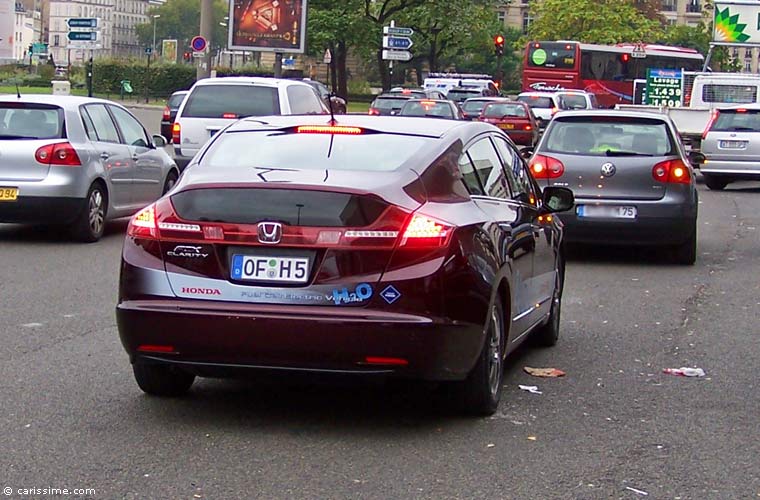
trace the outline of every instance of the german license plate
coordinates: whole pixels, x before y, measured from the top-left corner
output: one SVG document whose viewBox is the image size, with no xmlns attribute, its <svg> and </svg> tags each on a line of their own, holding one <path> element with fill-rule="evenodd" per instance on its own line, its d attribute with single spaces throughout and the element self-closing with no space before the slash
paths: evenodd
<svg viewBox="0 0 760 500">
<path fill-rule="evenodd" d="M 631 206 L 579 205 L 576 208 L 577 217 L 588 218 L 612 218 L 635 219 L 637 215 L 637 211 L 636 207 Z"/>
<path fill-rule="evenodd" d="M 732 141 L 720 141 L 719 148 L 726 149 L 745 149 L 748 141 Z"/>
<path fill-rule="evenodd" d="M 309 258 L 303 258 L 242 255 L 236 253 L 232 259 L 231 278 L 243 281 L 262 281 L 296 283 L 304 283 L 308 280 L 309 272 Z"/>
<path fill-rule="evenodd" d="M 12 187 L 0 187 L 0 201 L 16 201 L 18 193 L 18 188 Z"/>
<path fill-rule="evenodd" d="M 514 129 L 514 124 L 506 123 L 507 124 L 504 123 L 500 124 L 499 123 L 499 128 L 504 129 Z"/>
</svg>

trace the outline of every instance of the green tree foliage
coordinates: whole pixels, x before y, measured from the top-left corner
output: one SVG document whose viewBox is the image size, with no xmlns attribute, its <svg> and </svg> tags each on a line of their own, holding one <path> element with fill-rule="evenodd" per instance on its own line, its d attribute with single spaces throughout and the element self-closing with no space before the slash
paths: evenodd
<svg viewBox="0 0 760 500">
<path fill-rule="evenodd" d="M 712 38 L 712 34 L 711 29 L 704 23 L 702 22 L 695 26 L 681 25 L 671 25 L 666 29 L 663 38 L 659 41 L 664 44 L 694 49 L 707 56 Z M 735 60 L 731 57 L 727 47 L 716 47 L 711 57 L 710 66 L 715 69 L 719 69 L 723 71 L 740 71 L 743 67 L 741 61 Z"/>
<path fill-rule="evenodd" d="M 544 0 L 532 3 L 531 14 L 535 20 L 530 24 L 529 37 L 538 40 L 576 40 L 581 42 L 607 44 L 653 40 L 661 38 L 663 31 L 662 24 L 656 20 L 649 19 L 637 9 L 634 0 L 575 0 L 571 2 L 564 0 Z"/>
<path fill-rule="evenodd" d="M 178 39 L 178 50 L 180 54 L 184 51 L 189 49 L 190 40 L 200 32 L 200 0 L 169 0 L 162 5 L 149 9 L 148 16 L 157 14 L 162 17 L 155 19 L 156 27 L 156 44 L 160 51 L 162 39 Z M 223 0 L 215 0 L 213 6 L 214 18 L 213 25 L 214 29 L 210 45 L 212 49 L 218 49 L 227 46 L 227 28 L 220 25 L 229 12 L 229 4 Z M 143 46 L 151 46 L 153 39 L 153 18 L 149 17 L 149 22 L 136 26 L 137 36 Z"/>
</svg>

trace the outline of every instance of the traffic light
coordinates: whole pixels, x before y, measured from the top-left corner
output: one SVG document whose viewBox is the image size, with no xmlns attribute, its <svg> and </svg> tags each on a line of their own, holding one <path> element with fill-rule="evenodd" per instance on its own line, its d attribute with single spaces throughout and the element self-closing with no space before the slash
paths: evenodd
<svg viewBox="0 0 760 500">
<path fill-rule="evenodd" d="M 501 34 L 494 36 L 494 46 L 495 54 L 498 56 L 503 56 L 504 52 L 504 38 Z"/>
<path fill-rule="evenodd" d="M 183 55 L 183 59 L 185 62 L 189 62 L 191 59 L 191 53 L 186 51 Z"/>
</svg>

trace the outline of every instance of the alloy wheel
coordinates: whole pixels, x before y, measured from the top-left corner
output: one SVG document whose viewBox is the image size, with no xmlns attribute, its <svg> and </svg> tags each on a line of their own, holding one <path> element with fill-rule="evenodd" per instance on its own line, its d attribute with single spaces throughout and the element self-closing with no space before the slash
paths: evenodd
<svg viewBox="0 0 760 500">
<path fill-rule="evenodd" d="M 488 355 L 489 385 L 492 396 L 496 394 L 500 388 L 502 372 L 502 340 L 500 318 L 496 306 L 492 306 L 491 317 L 489 328 L 489 348 Z"/>
<path fill-rule="evenodd" d="M 88 215 L 90 231 L 94 234 L 101 234 L 104 222 L 104 201 L 102 193 L 99 189 L 94 189 L 91 193 L 88 202 Z"/>
</svg>

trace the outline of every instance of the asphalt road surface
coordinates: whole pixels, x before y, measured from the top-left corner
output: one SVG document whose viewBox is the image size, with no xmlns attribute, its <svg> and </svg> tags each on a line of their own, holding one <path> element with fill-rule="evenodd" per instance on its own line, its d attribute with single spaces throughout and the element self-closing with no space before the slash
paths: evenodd
<svg viewBox="0 0 760 500">
<path fill-rule="evenodd" d="M 760 364 L 757 312 L 760 301 L 760 183 L 739 183 L 720 193 L 700 188 L 699 257 L 695 267 L 679 267 L 659 260 L 657 250 L 574 248 L 568 262 L 560 344 L 551 349 L 523 348 L 507 363 L 501 409 L 493 418 L 465 418 L 442 411 L 440 397 L 433 386 L 397 384 L 385 385 L 349 380 L 258 379 L 249 381 L 200 380 L 186 398 L 170 400 L 144 396 L 137 387 L 119 341 L 114 317 L 119 259 L 126 221 L 111 222 L 101 243 L 87 245 L 68 242 L 64 233 L 0 224 L 0 488 L 11 488 L 9 498 L 44 498 L 43 494 L 19 495 L 19 488 L 90 488 L 89 498 L 416 498 L 575 499 L 640 498 L 727 499 L 760 497 L 758 371 Z M 536 379 L 523 372 L 524 366 L 561 368 L 568 376 L 557 379 Z M 704 378 L 675 377 L 661 373 L 664 367 L 699 366 L 708 373 Z M 538 385 L 541 395 L 520 391 L 518 384 Z"/>
</svg>

